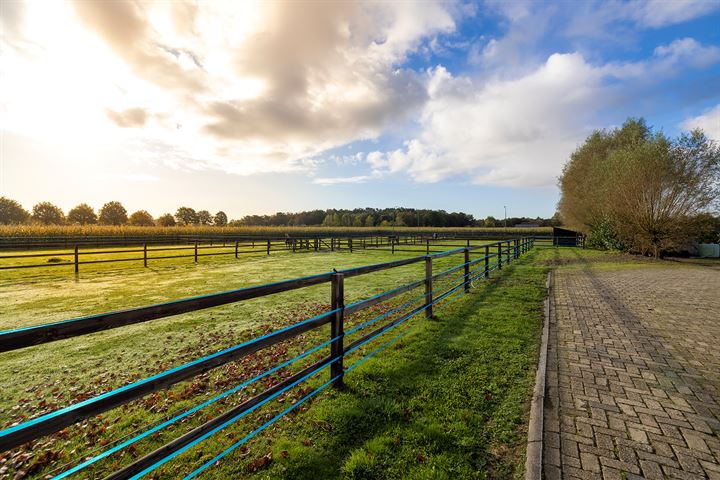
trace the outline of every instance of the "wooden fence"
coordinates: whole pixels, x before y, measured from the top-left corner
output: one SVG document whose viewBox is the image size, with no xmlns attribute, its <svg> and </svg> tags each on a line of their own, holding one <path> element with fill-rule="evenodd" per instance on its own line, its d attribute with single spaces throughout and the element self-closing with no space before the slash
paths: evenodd
<svg viewBox="0 0 720 480">
<path fill-rule="evenodd" d="M 451 247 L 470 247 L 472 242 L 488 239 L 467 237 L 448 237 L 411 235 L 335 237 L 277 238 L 226 241 L 204 244 L 199 242 L 189 245 L 152 246 L 146 243 L 133 248 L 105 249 L 88 248 L 78 243 L 68 250 L 28 253 L 0 252 L 0 270 L 30 269 L 64 267 L 72 268 L 75 273 L 79 273 L 81 265 L 132 262 L 148 267 L 154 261 L 170 259 L 192 259 L 196 264 L 201 257 L 232 256 L 237 259 L 242 256 L 269 255 L 274 252 L 291 252 L 295 253 L 327 251 L 350 251 L 371 249 L 381 251 L 408 253 L 419 253 L 418 246 L 423 246 L 426 254 L 435 253 Z M 566 245 L 570 239 L 548 236 L 534 236 L 538 245 L 547 246 Z M 127 254 L 138 254 L 127 258 Z M 7 262 L 20 262 L 11 264 Z"/>
<path fill-rule="evenodd" d="M 327 341 L 233 389 L 237 390 L 320 348 L 329 347 L 328 355 L 234 407 L 115 472 L 107 478 L 124 479 L 147 473 L 226 426 L 306 380 L 326 367 L 330 368 L 329 380 L 310 395 L 317 393 L 327 385 L 342 386 L 344 375 L 356 365 L 345 368 L 343 361 L 347 355 L 422 312 L 427 317 L 432 317 L 435 306 L 461 293 L 469 291 L 474 281 L 487 279 L 492 271 L 502 269 L 533 247 L 534 238 L 518 238 L 484 245 L 470 246 L 378 264 L 347 269 L 160 304 L 0 332 L 0 352 L 6 352 L 74 337 L 187 313 L 322 284 L 330 284 L 331 307 L 329 311 L 133 383 L 72 405 L 23 422 L 0 432 L 0 452 L 18 447 L 25 443 L 56 432 L 76 423 L 173 385 L 325 325 L 330 325 L 330 334 Z M 346 304 L 345 279 L 419 263 L 424 265 L 424 277 L 365 299 Z M 422 289 L 423 294 L 393 311 L 399 316 L 380 326 L 376 325 L 388 315 L 381 314 L 362 324 L 346 331 L 345 317 L 417 289 Z M 60 478 L 79 471 L 111 453 L 117 452 L 158 430 L 154 427 L 92 458 L 88 458 L 55 478 Z M 433 260 L 456 256 L 462 260 L 459 265 L 437 273 L 433 271 Z M 434 286 L 439 279 L 459 281 L 446 291 L 439 292 Z M 196 411 L 197 407 L 164 422 L 165 426 Z M 346 337 L 352 333 L 361 333 L 369 331 L 352 342 L 345 344 Z M 481 257 L 473 259 L 472 255 L 480 253 Z"/>
</svg>

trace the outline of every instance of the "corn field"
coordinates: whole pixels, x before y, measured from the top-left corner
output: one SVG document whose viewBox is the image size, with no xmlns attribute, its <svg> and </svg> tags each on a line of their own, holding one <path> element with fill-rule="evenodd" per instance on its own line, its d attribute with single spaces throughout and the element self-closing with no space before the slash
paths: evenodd
<svg viewBox="0 0 720 480">
<path fill-rule="evenodd" d="M 456 234 L 463 235 L 475 235 L 485 233 L 501 234 L 508 233 L 515 235 L 539 235 L 552 233 L 552 227 L 524 228 L 497 228 L 475 227 L 453 228 L 431 227 L 350 227 L 292 226 L 263 227 L 259 226 L 235 227 L 195 226 L 157 227 L 89 225 L 1 225 L 0 230 L 0 237 L 32 238 L 113 236 L 117 237 L 130 236 L 155 236 L 198 235 L 209 236 L 216 235 L 261 236 L 274 237 L 287 235 L 348 235 L 410 233 L 436 233 L 446 235 Z"/>
</svg>

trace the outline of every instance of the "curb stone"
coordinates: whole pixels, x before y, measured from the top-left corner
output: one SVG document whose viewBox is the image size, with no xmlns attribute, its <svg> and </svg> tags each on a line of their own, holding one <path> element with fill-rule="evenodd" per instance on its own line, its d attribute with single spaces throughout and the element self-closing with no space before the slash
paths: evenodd
<svg viewBox="0 0 720 480">
<path fill-rule="evenodd" d="M 528 440 L 526 453 L 525 474 L 525 480 L 541 480 L 542 474 L 543 430 L 543 418 L 546 376 L 550 312 L 550 302 L 553 271 L 549 271 L 546 283 L 547 294 L 544 304 L 544 316 L 542 336 L 535 381 L 535 385 L 532 397 L 528 430 Z"/>
</svg>

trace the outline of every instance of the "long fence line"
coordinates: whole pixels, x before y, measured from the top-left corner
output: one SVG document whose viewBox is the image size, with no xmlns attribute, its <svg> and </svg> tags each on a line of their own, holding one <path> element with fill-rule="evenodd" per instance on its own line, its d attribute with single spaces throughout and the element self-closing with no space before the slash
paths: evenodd
<svg viewBox="0 0 720 480">
<path fill-rule="evenodd" d="M 289 237 L 294 239 L 339 238 L 399 237 L 416 236 L 423 238 L 432 238 L 438 236 L 456 238 L 480 238 L 496 240 L 507 238 L 550 234 L 550 228 L 499 228 L 495 230 L 476 231 L 459 228 L 442 231 L 431 228 L 415 230 L 409 232 L 400 230 L 396 231 L 367 228 L 362 231 L 345 232 L 341 230 L 321 232 L 288 230 L 287 232 L 265 233 L 253 233 L 249 232 L 237 233 L 177 234 L 144 234 L 122 235 L 104 235 L 90 234 L 82 236 L 76 235 L 42 236 L 0 236 L 0 250 L 63 249 L 73 248 L 76 244 L 86 248 L 118 247 L 148 244 L 149 245 L 176 245 L 211 244 L 256 241 L 260 242 L 268 239 L 282 241 Z"/>
<path fill-rule="evenodd" d="M 212 465 L 217 460 L 329 385 L 341 387 L 346 373 L 404 334 L 405 330 L 347 367 L 343 364 L 346 356 L 421 313 L 430 319 L 436 311 L 470 290 L 476 280 L 487 280 L 493 270 L 500 270 L 531 249 L 536 241 L 532 238 L 518 238 L 484 245 L 470 246 L 377 264 L 347 269 L 160 304 L 0 332 L 0 353 L 139 323 L 322 284 L 330 284 L 330 310 L 302 321 L 91 398 L 23 422 L 0 432 L 0 452 L 19 447 L 25 443 L 57 432 L 69 426 L 234 361 L 325 325 L 330 325 L 330 334 L 327 340 L 196 406 L 117 444 L 52 478 L 65 478 L 141 440 L 211 404 L 301 359 L 327 348 L 329 353 L 317 361 L 146 455 L 110 475 L 108 479 L 138 478 L 150 472 L 243 417 L 329 367 L 329 379 L 302 399 L 259 427 L 186 477 L 190 479 Z M 346 305 L 345 279 L 419 263 L 424 265 L 424 277 L 403 285 Z M 402 305 L 346 330 L 346 317 L 420 288 L 422 293 Z M 433 272 L 433 260 L 453 256 L 460 256 L 463 263 L 440 272 Z M 451 279 L 459 277 L 451 287 L 441 293 L 434 288 L 439 279 Z M 345 345 L 346 336 L 356 333 L 364 335 Z M 483 254 L 472 260 L 472 254 Z"/>
<path fill-rule="evenodd" d="M 83 250 L 84 245 L 77 243 L 68 251 L 61 251 L 30 253 L 0 253 L 0 270 L 34 269 L 60 267 L 72 267 L 75 273 L 79 273 L 81 265 L 130 262 L 141 263 L 148 268 L 149 263 L 160 260 L 189 258 L 197 263 L 201 257 L 232 256 L 236 259 L 247 256 L 271 255 L 271 253 L 286 252 L 300 253 L 306 252 L 348 251 L 372 249 L 382 251 L 409 253 L 418 253 L 417 245 L 424 246 L 426 254 L 435 253 L 449 247 L 469 247 L 473 241 L 487 241 L 487 238 L 422 236 L 418 235 L 403 235 L 387 236 L 373 235 L 360 237 L 273 238 L 245 240 L 223 241 L 219 244 L 202 244 L 198 242 L 185 246 L 170 246 L 152 247 L 147 242 L 136 248 L 106 249 L 99 250 L 95 249 Z M 559 245 L 561 241 L 577 241 L 575 237 L 548 237 L 533 236 L 542 245 Z M 46 260 L 39 262 L 4 265 L 1 263 L 16 261 L 23 262 L 27 259 Z M 138 254 L 138 256 L 113 258 L 98 258 L 98 256 L 122 256 L 128 254 Z M 447 243 L 455 241 L 462 243 Z"/>
</svg>

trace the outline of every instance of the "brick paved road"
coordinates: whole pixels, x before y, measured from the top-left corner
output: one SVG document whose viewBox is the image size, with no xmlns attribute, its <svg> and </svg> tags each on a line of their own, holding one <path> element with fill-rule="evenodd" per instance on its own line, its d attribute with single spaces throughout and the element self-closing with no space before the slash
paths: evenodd
<svg viewBox="0 0 720 480">
<path fill-rule="evenodd" d="M 544 478 L 619 478 L 703 478 L 720 479 L 720 272 L 711 269 L 689 268 L 642 268 L 629 270 L 559 270 L 555 272 L 551 311 L 545 415 Z"/>
</svg>

